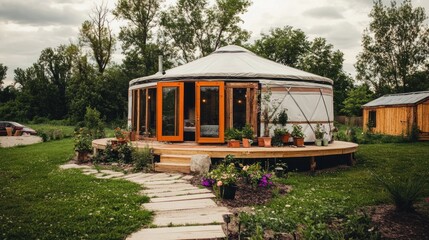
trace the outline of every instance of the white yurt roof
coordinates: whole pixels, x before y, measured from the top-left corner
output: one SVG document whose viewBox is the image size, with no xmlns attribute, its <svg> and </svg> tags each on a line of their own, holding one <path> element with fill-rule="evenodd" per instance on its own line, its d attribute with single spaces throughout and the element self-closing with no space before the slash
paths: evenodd
<svg viewBox="0 0 429 240">
<path fill-rule="evenodd" d="M 233 45 L 229 45 L 218 49 L 210 55 L 171 69 L 165 71 L 165 74 L 157 73 L 153 75 L 135 79 L 130 82 L 131 85 L 153 81 L 169 81 L 185 79 L 230 79 L 239 80 L 258 79 L 281 80 L 298 80 L 333 85 L 333 80 L 281 64 L 275 62 L 258 56 L 245 48 Z"/>
</svg>

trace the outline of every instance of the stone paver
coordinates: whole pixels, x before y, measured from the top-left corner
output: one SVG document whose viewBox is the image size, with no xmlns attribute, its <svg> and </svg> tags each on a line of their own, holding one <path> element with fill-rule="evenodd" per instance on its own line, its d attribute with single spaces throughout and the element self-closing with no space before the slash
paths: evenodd
<svg viewBox="0 0 429 240">
<path fill-rule="evenodd" d="M 146 229 L 132 234 L 126 239 L 131 240 L 161 240 L 184 239 L 203 239 L 224 238 L 225 235 L 222 229 L 221 225 L 210 225 L 206 226 L 196 226 L 178 227 L 156 228 Z"/>
<path fill-rule="evenodd" d="M 113 178 L 127 180 L 141 185 L 144 189 L 139 193 L 151 197 L 151 201 L 141 206 L 155 213 L 153 224 L 158 228 L 142 229 L 130 235 L 127 239 L 131 240 L 142 239 L 207 239 L 226 238 L 221 225 L 223 221 L 222 214 L 231 214 L 226 207 L 218 207 L 212 199 L 216 196 L 209 190 L 205 188 L 198 188 L 188 182 L 193 176 L 179 174 L 157 173 L 140 173 L 126 174 L 110 170 L 97 170 L 89 166 L 73 164 L 66 164 L 59 167 L 62 169 L 81 169 L 83 174 L 95 176 L 97 178 L 104 179 Z M 184 225 L 197 225 L 195 226 L 182 226 Z"/>
</svg>

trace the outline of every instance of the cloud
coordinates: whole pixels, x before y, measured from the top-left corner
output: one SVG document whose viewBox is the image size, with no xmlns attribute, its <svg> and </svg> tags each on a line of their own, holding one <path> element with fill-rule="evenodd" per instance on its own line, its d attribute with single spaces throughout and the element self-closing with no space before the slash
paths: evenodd
<svg viewBox="0 0 429 240">
<path fill-rule="evenodd" d="M 20 24 L 37 26 L 44 25 L 71 25 L 80 24 L 88 16 L 80 11 L 69 5 L 65 5 L 61 6 L 56 3 L 54 4 L 48 1 L 9 1 L 7 0 L 0 3 L 0 21 L 9 23 L 10 22 Z"/>
<path fill-rule="evenodd" d="M 333 44 L 336 49 L 344 49 L 351 48 L 359 44 L 361 39 L 362 34 L 359 29 L 359 28 L 346 21 L 340 21 L 340 22 L 333 24 L 319 25 L 309 28 L 307 31 L 308 34 L 315 37 L 320 36 L 326 38 L 329 42 Z"/>
<path fill-rule="evenodd" d="M 315 18 L 334 19 L 342 19 L 344 18 L 342 14 L 339 12 L 337 8 L 330 6 L 321 6 L 323 7 L 319 7 L 307 10 L 303 12 L 303 15 L 309 17 Z"/>
</svg>

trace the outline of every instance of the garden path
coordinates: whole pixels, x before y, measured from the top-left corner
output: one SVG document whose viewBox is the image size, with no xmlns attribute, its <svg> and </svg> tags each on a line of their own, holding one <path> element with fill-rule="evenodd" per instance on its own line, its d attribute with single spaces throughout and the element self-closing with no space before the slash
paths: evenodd
<svg viewBox="0 0 429 240">
<path fill-rule="evenodd" d="M 223 220 L 222 214 L 230 214 L 227 208 L 217 206 L 215 202 L 211 199 L 215 197 L 208 189 L 195 187 L 188 182 L 193 176 L 179 174 L 157 173 L 144 173 L 122 174 L 124 173 L 108 170 L 97 170 L 89 166 L 73 164 L 66 164 L 61 166 L 62 169 L 72 169 L 77 168 L 82 170 L 84 174 L 93 175 L 98 178 L 106 179 L 110 178 L 127 180 L 141 185 L 144 189 L 140 193 L 150 197 L 150 202 L 143 204 L 143 207 L 154 212 L 154 217 L 153 224 L 157 227 L 142 229 L 127 237 L 128 240 L 151 239 L 207 239 L 224 238 L 225 236 L 222 226 Z"/>
</svg>

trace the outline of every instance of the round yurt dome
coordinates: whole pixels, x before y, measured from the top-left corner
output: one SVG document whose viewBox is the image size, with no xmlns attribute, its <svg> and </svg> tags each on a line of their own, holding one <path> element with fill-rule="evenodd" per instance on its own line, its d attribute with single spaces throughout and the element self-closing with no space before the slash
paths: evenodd
<svg viewBox="0 0 429 240">
<path fill-rule="evenodd" d="M 264 133 L 264 120 L 261 115 L 263 108 L 261 101 L 266 94 L 270 94 L 271 112 L 274 117 L 284 109 L 289 117 L 286 126 L 281 126 L 274 121 L 270 121 L 269 128 L 272 136 L 274 128 L 280 127 L 287 128 L 291 133 L 293 124 L 301 125 L 304 131 L 306 143 L 315 140 L 314 130 L 317 124 L 321 124 L 326 132 L 325 138 L 331 140 L 334 116 L 333 109 L 333 80 L 277 63 L 259 56 L 244 48 L 232 44 L 218 49 L 209 55 L 183 65 L 157 73 L 153 75 L 134 79 L 130 81 L 129 110 L 129 124 L 138 128 L 135 116 L 139 115 L 141 119 L 145 117 L 140 111 L 142 104 L 137 104 L 135 98 L 140 95 L 134 93 L 139 90 L 157 86 L 157 84 L 167 82 L 182 82 L 186 83 L 197 82 L 222 82 L 225 86 L 225 103 L 226 108 L 225 115 L 225 130 L 229 126 L 234 126 L 234 122 L 229 115 L 234 111 L 236 99 L 232 98 L 228 99 L 228 89 L 248 83 L 253 87 L 248 87 L 246 97 L 255 89 L 255 105 L 252 112 L 247 112 L 247 122 L 251 120 L 257 129 L 258 137 Z M 192 118 L 192 114 L 188 114 L 185 119 Z M 147 121 L 151 120 L 146 116 Z"/>
</svg>

